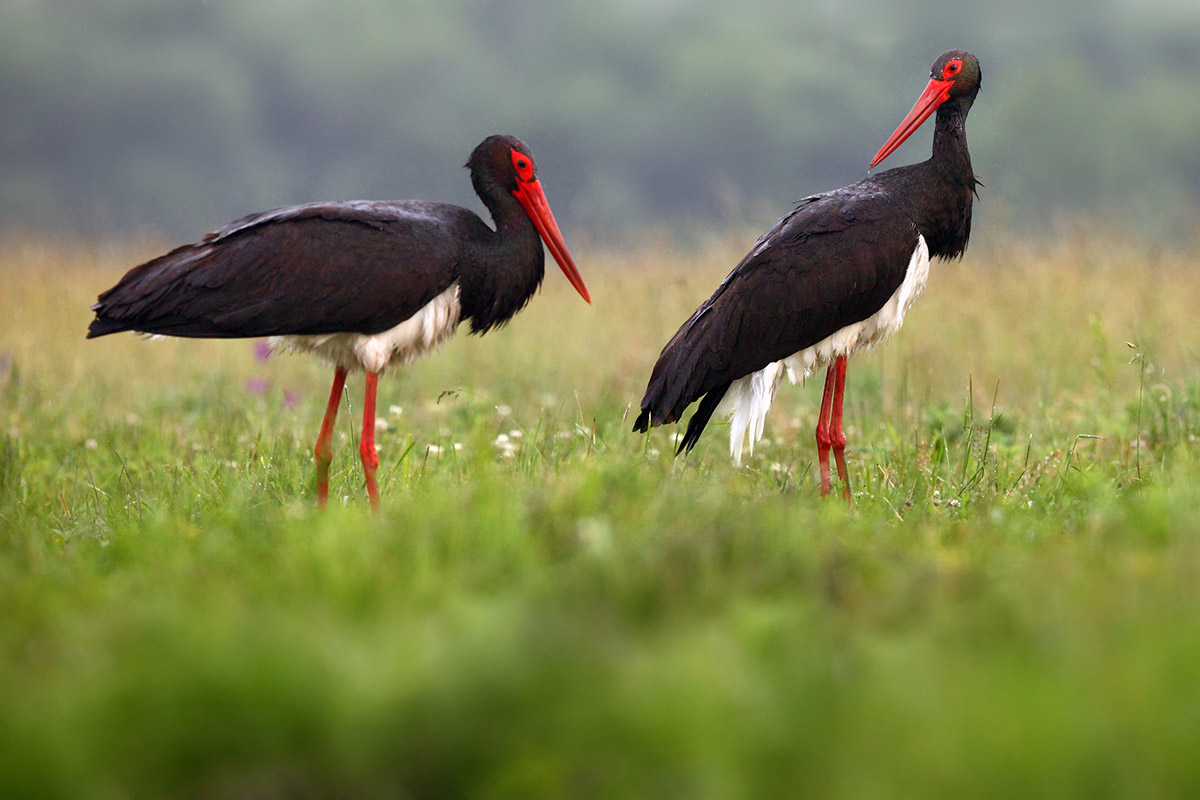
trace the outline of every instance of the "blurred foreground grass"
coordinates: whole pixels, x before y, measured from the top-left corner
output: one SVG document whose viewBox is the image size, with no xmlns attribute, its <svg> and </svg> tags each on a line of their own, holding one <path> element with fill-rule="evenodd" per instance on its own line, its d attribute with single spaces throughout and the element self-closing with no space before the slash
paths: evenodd
<svg viewBox="0 0 1200 800">
<path fill-rule="evenodd" d="M 612 797 L 1188 796 L 1200 789 L 1200 464 L 1200 333 L 1193 315 L 1200 284 L 1192 252 L 1147 252 L 1087 231 L 1044 246 L 984 243 L 960 263 L 935 265 L 928 290 L 895 340 L 851 365 L 846 398 L 854 508 L 818 497 L 811 439 L 821 384 L 782 390 L 763 441 L 741 470 L 729 464 L 725 426 L 714 424 L 689 459 L 672 459 L 672 429 L 637 437 L 628 428 L 659 347 L 739 257 L 754 235 L 719 237 L 686 253 L 651 241 L 620 255 L 576 245 L 596 306 L 587 309 L 552 269 L 543 293 L 506 329 L 483 338 L 460 336 L 436 357 L 380 382 L 381 518 L 368 514 L 355 447 L 362 378 L 352 381 L 339 424 L 328 514 L 313 510 L 311 449 L 331 374 L 305 358 L 256 359 L 252 343 L 83 339 L 93 297 L 155 248 L 104 249 L 10 242 L 0 262 L 0 796 L 176 796 Z"/>
</svg>

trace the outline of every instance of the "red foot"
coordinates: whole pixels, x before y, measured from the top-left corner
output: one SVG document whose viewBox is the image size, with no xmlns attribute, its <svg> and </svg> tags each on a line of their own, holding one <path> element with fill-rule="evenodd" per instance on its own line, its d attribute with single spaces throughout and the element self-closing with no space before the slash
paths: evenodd
<svg viewBox="0 0 1200 800">
<path fill-rule="evenodd" d="M 363 427 L 360 445 L 360 455 L 364 470 L 367 491 L 373 513 L 378 513 L 380 505 L 376 477 L 379 461 L 374 442 L 375 426 L 376 393 L 378 378 L 378 374 L 367 372 L 363 414 Z"/>
<path fill-rule="evenodd" d="M 839 477 L 843 483 L 843 498 L 848 504 L 851 500 L 851 493 L 845 456 L 846 437 L 843 427 L 843 410 L 844 392 L 847 363 L 845 357 L 838 357 L 830 369 L 835 371 L 834 390 L 830 424 L 832 431 L 832 447 Z"/>
<path fill-rule="evenodd" d="M 324 508 L 327 502 L 328 492 L 328 474 L 332 456 L 332 436 L 347 373 L 342 369 L 336 369 L 335 375 L 321 428 L 314 449 L 317 468 L 317 508 Z"/>
<path fill-rule="evenodd" d="M 843 483 L 843 497 L 848 503 L 851 498 L 845 454 L 846 439 L 842 424 L 846 361 L 845 357 L 839 357 L 828 367 L 818 423 L 816 430 L 822 497 L 831 491 L 831 478 L 829 462 L 829 454 L 832 449 L 839 477 Z"/>
</svg>

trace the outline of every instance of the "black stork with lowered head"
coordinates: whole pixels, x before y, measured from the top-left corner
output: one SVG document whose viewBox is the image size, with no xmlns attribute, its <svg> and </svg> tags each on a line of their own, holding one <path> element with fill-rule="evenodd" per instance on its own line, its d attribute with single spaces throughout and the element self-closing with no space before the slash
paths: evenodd
<svg viewBox="0 0 1200 800">
<path fill-rule="evenodd" d="M 387 368 L 408 364 L 451 338 L 461 322 L 470 320 L 472 333 L 482 334 L 508 321 L 529 302 L 544 278 L 543 241 L 574 288 L 590 304 L 589 295 L 547 203 L 529 147 L 513 136 L 491 136 L 475 148 L 467 162 L 473 186 L 494 220 L 495 230 L 466 208 L 428 201 L 365 201 L 312 203 L 251 215 L 131 270 L 113 287 L 99 296 L 87 338 L 123 331 L 196 338 L 272 337 L 273 347 L 314 353 L 334 366 L 334 381 L 316 445 L 318 506 L 326 504 L 333 429 L 347 373 L 361 369 L 366 375 L 360 454 L 372 509 L 378 510 L 377 455 L 374 442 L 377 379 Z"/>
<path fill-rule="evenodd" d="M 950 50 L 934 61 L 930 82 L 906 117 L 869 164 L 873 169 L 937 111 L 931 159 L 879 173 L 844 188 L 806 198 L 769 230 L 665 346 L 651 375 L 634 428 L 638 431 L 679 420 L 690 403 L 700 400 L 676 452 L 692 449 L 714 412 L 732 413 L 730 449 L 738 464 L 747 430 L 752 450 L 784 372 L 795 382 L 826 365 L 826 381 L 816 433 L 822 494 L 830 492 L 829 452 L 833 451 L 846 500 L 850 498 L 842 417 L 847 358 L 895 333 L 926 282 L 931 257 L 952 259 L 964 253 L 970 233 L 972 200 L 976 187 L 963 124 L 982 83 L 977 57 L 964 50 Z"/>
</svg>

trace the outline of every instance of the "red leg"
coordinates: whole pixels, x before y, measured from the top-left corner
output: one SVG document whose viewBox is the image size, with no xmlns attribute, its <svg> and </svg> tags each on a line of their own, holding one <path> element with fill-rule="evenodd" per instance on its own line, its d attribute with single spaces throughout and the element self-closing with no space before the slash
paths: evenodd
<svg viewBox="0 0 1200 800">
<path fill-rule="evenodd" d="M 843 498 L 849 503 L 851 496 L 847 466 L 844 453 L 846 442 L 846 438 L 843 428 L 843 407 L 845 380 L 847 368 L 847 361 L 845 357 L 838 357 L 830 369 L 836 371 L 830 424 L 831 432 L 831 444 L 835 459 L 839 476 L 843 483 Z"/>
<path fill-rule="evenodd" d="M 378 374 L 369 372 L 366 375 L 366 381 L 363 414 L 363 427 L 360 445 L 360 453 L 364 470 L 368 494 L 373 512 L 379 511 L 379 498 L 376 480 L 376 473 L 379 461 L 374 442 L 375 426 L 376 394 Z"/>
<path fill-rule="evenodd" d="M 339 368 L 336 371 L 322 425 L 314 448 L 317 464 L 317 507 L 322 508 L 326 505 L 328 493 L 328 473 L 332 455 L 332 435 L 347 374 L 346 370 Z"/>
<path fill-rule="evenodd" d="M 823 496 L 830 492 L 830 478 L 829 455 L 832 442 L 830 432 L 830 421 L 835 371 L 834 363 L 828 367 L 816 433 L 816 439 L 818 451 L 821 486 L 821 491 Z"/>
</svg>

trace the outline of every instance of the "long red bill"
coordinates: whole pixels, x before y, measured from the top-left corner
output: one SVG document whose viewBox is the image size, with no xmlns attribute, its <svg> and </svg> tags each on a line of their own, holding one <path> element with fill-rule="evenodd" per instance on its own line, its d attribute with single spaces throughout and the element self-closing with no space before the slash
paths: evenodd
<svg viewBox="0 0 1200 800">
<path fill-rule="evenodd" d="M 535 180 L 529 182 L 519 181 L 517 190 L 513 192 L 532 221 L 545 244 L 569 281 L 586 302 L 591 303 L 590 295 L 579 272 L 576 267 L 548 204 L 539 181 Z"/>
<path fill-rule="evenodd" d="M 929 83 L 908 114 L 878 152 L 869 165 L 869 169 L 873 169 L 893 152 L 932 115 L 937 108 L 949 99 L 949 89 L 955 83 L 951 80 L 941 80 L 934 78 Z"/>
</svg>

